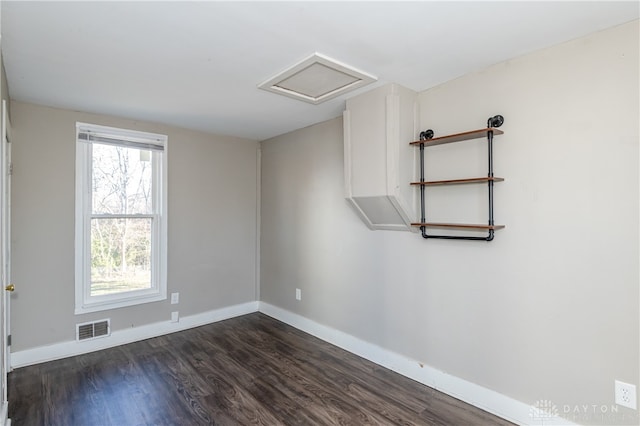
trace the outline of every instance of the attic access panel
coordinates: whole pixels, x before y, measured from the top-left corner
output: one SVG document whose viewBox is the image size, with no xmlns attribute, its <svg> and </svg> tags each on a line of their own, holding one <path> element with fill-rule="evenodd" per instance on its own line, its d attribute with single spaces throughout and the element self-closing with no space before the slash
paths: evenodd
<svg viewBox="0 0 640 426">
<path fill-rule="evenodd" d="M 314 54 L 259 85 L 259 88 L 313 104 L 319 104 L 326 101 L 374 82 L 378 78 L 318 53 Z"/>
</svg>

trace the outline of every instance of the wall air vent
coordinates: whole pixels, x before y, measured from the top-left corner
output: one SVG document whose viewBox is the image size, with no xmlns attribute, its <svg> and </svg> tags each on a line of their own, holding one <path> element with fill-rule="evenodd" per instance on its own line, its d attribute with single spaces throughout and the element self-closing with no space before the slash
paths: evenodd
<svg viewBox="0 0 640 426">
<path fill-rule="evenodd" d="M 78 341 L 94 339 L 96 338 L 110 336 L 110 319 L 105 319 L 101 320 L 79 324 L 76 325 L 76 340 Z"/>
<path fill-rule="evenodd" d="M 376 81 L 378 78 L 318 53 L 314 54 L 259 85 L 259 88 L 313 104 L 318 104 Z"/>
</svg>

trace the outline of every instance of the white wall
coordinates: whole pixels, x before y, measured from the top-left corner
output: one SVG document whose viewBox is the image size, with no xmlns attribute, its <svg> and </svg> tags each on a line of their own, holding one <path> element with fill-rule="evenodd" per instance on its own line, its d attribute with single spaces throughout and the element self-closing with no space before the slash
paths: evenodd
<svg viewBox="0 0 640 426">
<path fill-rule="evenodd" d="M 161 125 L 45 107 L 12 101 L 13 150 L 12 211 L 12 274 L 16 289 L 11 298 L 12 352 L 75 340 L 75 324 L 101 318 L 111 318 L 114 332 L 169 320 L 171 311 L 178 310 L 182 317 L 253 301 L 256 296 L 256 177 L 257 142 L 235 138 L 211 135 Z M 180 305 L 170 305 L 170 300 L 82 315 L 74 315 L 74 205 L 75 121 L 167 134 L 169 140 L 168 157 L 168 293 L 180 292 Z"/>
<path fill-rule="evenodd" d="M 507 180 L 496 185 L 496 223 L 507 224 L 492 243 L 424 240 L 416 233 L 368 231 L 343 200 L 342 122 L 336 119 L 262 142 L 261 300 L 531 405 L 541 400 L 552 401 L 566 418 L 581 424 L 638 424 L 637 412 L 614 406 L 613 379 L 640 384 L 639 205 L 639 120 L 638 21 L 509 61 L 421 93 L 422 128 L 433 128 L 438 136 L 483 127 L 488 117 L 497 114 L 505 115 L 504 135 L 495 139 L 495 172 Z M 485 168 L 484 146 L 480 142 L 429 149 L 428 172 L 442 178 L 475 175 Z M 429 212 L 452 221 L 481 213 L 483 200 L 468 187 L 432 196 L 449 206 Z M 302 289 L 302 301 L 295 301 L 295 288 Z M 470 196 L 471 206 L 462 202 L 463 195 Z"/>
</svg>

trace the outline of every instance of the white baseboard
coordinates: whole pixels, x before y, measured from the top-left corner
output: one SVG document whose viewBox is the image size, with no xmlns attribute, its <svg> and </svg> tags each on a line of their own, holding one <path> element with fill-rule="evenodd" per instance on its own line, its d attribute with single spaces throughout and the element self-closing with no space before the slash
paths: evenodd
<svg viewBox="0 0 640 426">
<path fill-rule="evenodd" d="M 539 411 L 531 406 L 491 390 L 443 372 L 414 360 L 291 312 L 266 303 L 256 301 L 219 309 L 181 318 L 177 323 L 166 321 L 124 330 L 115 331 L 108 337 L 83 342 L 69 341 L 11 353 L 11 368 L 17 368 L 109 348 L 224 320 L 258 311 L 375 363 L 512 422 L 522 425 L 540 426 L 577 425 L 568 420 Z"/>
<path fill-rule="evenodd" d="M 98 339 L 78 342 L 73 340 L 11 353 L 11 368 L 17 368 L 109 348 L 196 327 L 255 312 L 258 310 L 258 302 L 250 302 L 236 305 L 180 318 L 179 322 L 165 321 L 112 332 L 110 336 Z"/>
<path fill-rule="evenodd" d="M 0 425 L 6 426 L 10 426 L 11 425 L 11 421 L 8 417 L 8 401 L 7 403 L 6 401 L 1 403 L 2 406 L 0 410 Z"/>
<path fill-rule="evenodd" d="M 425 365 L 419 362 L 357 338 L 351 335 L 321 324 L 297 314 L 287 311 L 264 302 L 259 302 L 259 311 L 278 320 L 375 363 L 428 386 L 517 424 L 534 426 L 571 425 L 575 424 L 563 418 L 540 411 L 531 406 L 504 395 Z"/>
</svg>

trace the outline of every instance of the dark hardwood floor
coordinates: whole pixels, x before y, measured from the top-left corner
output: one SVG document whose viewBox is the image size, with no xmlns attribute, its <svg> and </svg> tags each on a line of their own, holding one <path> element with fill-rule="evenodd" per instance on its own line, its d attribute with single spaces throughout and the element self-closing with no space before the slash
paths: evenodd
<svg viewBox="0 0 640 426">
<path fill-rule="evenodd" d="M 275 425 L 510 425 L 510 423 L 349 353 L 262 314 L 256 313 L 177 333 L 97 352 L 17 369 L 9 374 L 9 413 L 14 426 L 27 425 L 246 425 L 250 424 Z"/>
</svg>

